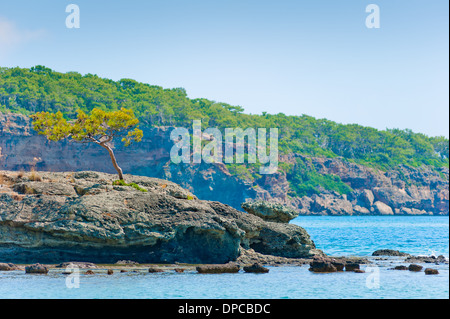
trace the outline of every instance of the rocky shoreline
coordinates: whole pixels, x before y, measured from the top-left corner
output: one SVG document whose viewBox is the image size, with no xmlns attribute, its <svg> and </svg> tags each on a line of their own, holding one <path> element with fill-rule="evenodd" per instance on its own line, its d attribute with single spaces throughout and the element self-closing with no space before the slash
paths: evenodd
<svg viewBox="0 0 450 319">
<path fill-rule="evenodd" d="M 119 261 L 114 264 L 97 264 L 89 262 L 66 262 L 58 264 L 26 264 L 0 263 L 0 272 L 23 271 L 27 274 L 38 274 L 59 273 L 65 275 L 69 275 L 76 271 L 80 274 L 87 275 L 112 275 L 116 273 L 195 273 L 207 274 L 236 273 L 242 271 L 252 273 L 268 273 L 270 267 L 278 267 L 289 266 L 302 267 L 309 266 L 310 272 L 321 273 L 347 272 L 366 273 L 362 266 L 371 267 L 378 266 L 387 268 L 394 271 L 401 271 L 424 272 L 425 275 L 436 275 L 440 272 L 432 267 L 436 265 L 449 265 L 449 260 L 443 256 L 400 256 L 395 254 L 383 255 L 376 254 L 371 257 L 315 257 L 311 259 L 304 258 L 294 259 L 262 255 L 250 250 L 240 256 L 236 261 L 223 264 L 188 264 L 184 263 L 166 264 L 140 264 L 134 261 L 125 260 Z"/>
</svg>

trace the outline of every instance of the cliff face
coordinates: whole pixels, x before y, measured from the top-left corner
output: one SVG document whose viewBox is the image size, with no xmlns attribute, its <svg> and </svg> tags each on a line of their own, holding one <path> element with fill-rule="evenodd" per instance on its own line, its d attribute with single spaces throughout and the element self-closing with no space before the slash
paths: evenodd
<svg viewBox="0 0 450 319">
<path fill-rule="evenodd" d="M 339 215 L 448 215 L 449 208 L 448 169 L 443 167 L 438 171 L 425 167 L 415 168 L 400 166 L 393 170 L 386 172 L 349 162 L 339 158 L 309 158 L 310 162 L 320 174 L 332 174 L 337 176 L 354 190 L 348 196 L 324 190 L 320 194 L 301 198 L 290 196 L 290 184 L 285 172 L 279 170 L 276 174 L 264 176 L 253 182 L 246 182 L 231 174 L 224 164 L 173 164 L 170 160 L 170 153 L 173 143 L 170 139 L 171 127 L 145 128 L 142 142 L 131 146 L 125 150 L 120 147 L 116 148 L 116 158 L 126 173 L 160 178 L 172 181 L 187 189 L 201 199 L 219 201 L 236 208 L 249 199 L 259 199 L 275 201 L 292 206 L 300 211 L 300 214 Z M 21 115 L 5 115 L 0 113 L 0 169 L 4 170 L 27 171 L 33 168 L 39 171 L 72 171 L 93 170 L 111 173 L 115 173 L 107 153 L 97 145 L 79 144 L 66 141 L 56 143 L 36 134 L 32 129 L 28 118 Z M 280 157 L 280 162 L 293 163 L 303 155 L 290 154 Z"/>
</svg>

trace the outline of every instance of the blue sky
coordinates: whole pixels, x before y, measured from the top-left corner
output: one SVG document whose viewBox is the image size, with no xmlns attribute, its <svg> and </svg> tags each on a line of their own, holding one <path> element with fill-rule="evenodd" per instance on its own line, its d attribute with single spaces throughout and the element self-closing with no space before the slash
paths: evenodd
<svg viewBox="0 0 450 319">
<path fill-rule="evenodd" d="M 165 87 L 184 87 L 191 98 L 203 97 L 244 107 L 247 113 L 259 114 L 264 111 L 271 113 L 306 114 L 343 123 L 356 123 L 381 129 L 390 128 L 407 128 L 433 136 L 440 135 L 449 136 L 449 48 L 448 1 L 388 0 L 282 0 L 278 1 L 218 0 L 111 1 L 59 0 L 34 1 L 28 0 L 0 1 L 0 66 L 29 67 L 40 64 L 61 72 L 77 71 L 83 74 L 90 73 L 113 79 L 128 78 Z M 366 15 L 365 8 L 372 2 L 380 7 L 381 29 L 368 29 L 365 24 Z M 66 6 L 73 3 L 80 7 L 81 29 L 66 29 Z"/>
</svg>

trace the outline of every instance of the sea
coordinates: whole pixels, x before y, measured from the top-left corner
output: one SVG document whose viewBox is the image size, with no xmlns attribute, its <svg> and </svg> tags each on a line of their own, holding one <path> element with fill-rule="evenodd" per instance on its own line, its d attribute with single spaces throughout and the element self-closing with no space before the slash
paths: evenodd
<svg viewBox="0 0 450 319">
<path fill-rule="evenodd" d="M 0 299 L 449 299 L 449 264 L 421 264 L 426 268 L 433 268 L 439 271 L 439 275 L 425 275 L 423 271 L 417 272 L 393 270 L 394 266 L 402 264 L 402 260 L 394 257 L 372 259 L 371 254 L 377 249 L 391 249 L 398 250 L 414 255 L 443 255 L 449 258 L 449 216 L 344 216 L 340 217 L 322 216 L 301 216 L 290 222 L 303 227 L 308 231 L 317 248 L 332 256 L 357 256 L 370 258 L 374 263 L 360 266 L 366 273 L 343 272 L 324 274 L 318 274 L 308 271 L 309 265 L 269 267 L 269 274 L 251 274 L 241 271 L 235 274 L 199 274 L 194 270 L 182 273 L 170 272 L 159 273 L 137 272 L 115 273 L 109 276 L 106 271 L 91 276 L 82 274 L 76 279 L 63 274 L 61 270 L 52 270 L 46 275 L 28 275 L 23 271 L 0 272 Z"/>
</svg>

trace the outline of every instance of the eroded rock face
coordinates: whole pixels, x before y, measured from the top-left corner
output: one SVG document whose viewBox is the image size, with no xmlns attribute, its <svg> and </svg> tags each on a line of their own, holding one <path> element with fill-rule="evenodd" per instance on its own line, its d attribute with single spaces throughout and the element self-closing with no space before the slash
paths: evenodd
<svg viewBox="0 0 450 319">
<path fill-rule="evenodd" d="M 267 222 L 258 217 L 242 212 L 222 203 L 198 200 L 192 193 L 169 181 L 145 177 L 125 175 L 126 183 L 135 183 L 148 191 L 144 192 L 125 186 L 113 186 L 116 175 L 93 172 L 63 173 L 50 173 L 38 172 L 41 182 L 29 181 L 29 174 L 0 171 L 4 181 L 0 195 L 0 259 L 18 263 L 57 263 L 72 260 L 100 263 L 114 263 L 120 260 L 131 260 L 141 263 L 171 263 L 175 262 L 198 263 L 224 263 L 236 260 L 240 253 L 240 248 L 253 249 L 260 253 L 285 257 L 300 258 L 321 255 L 304 229 L 295 225 Z"/>
<path fill-rule="evenodd" d="M 292 208 L 286 206 L 279 203 L 266 201 L 248 201 L 240 205 L 244 210 L 249 213 L 259 217 L 267 221 L 270 221 L 284 223 L 289 223 L 289 221 L 299 216 L 299 212 Z"/>
</svg>

